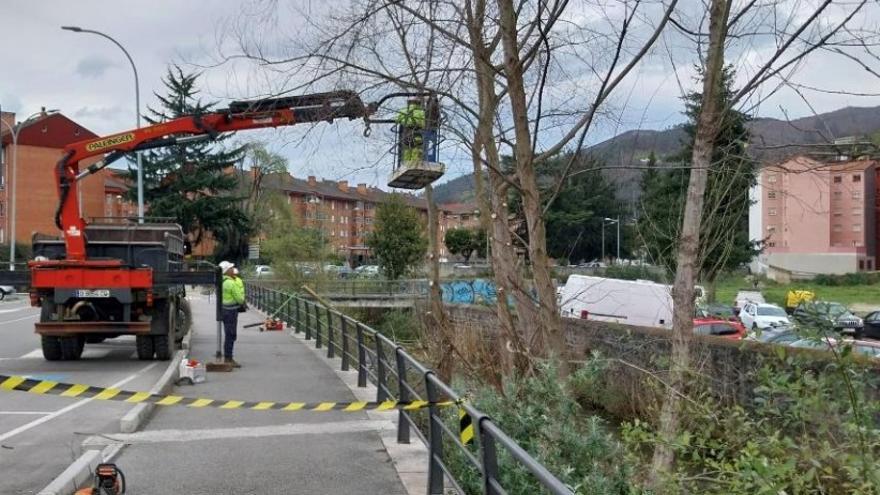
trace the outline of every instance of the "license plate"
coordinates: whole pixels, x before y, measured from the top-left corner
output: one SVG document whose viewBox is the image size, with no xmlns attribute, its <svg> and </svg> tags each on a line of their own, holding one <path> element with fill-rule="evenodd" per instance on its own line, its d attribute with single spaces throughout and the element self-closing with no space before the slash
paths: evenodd
<svg viewBox="0 0 880 495">
<path fill-rule="evenodd" d="M 106 298 L 110 297 L 110 290 L 100 289 L 102 290 L 87 290 L 76 290 L 76 297 L 85 298 Z"/>
</svg>

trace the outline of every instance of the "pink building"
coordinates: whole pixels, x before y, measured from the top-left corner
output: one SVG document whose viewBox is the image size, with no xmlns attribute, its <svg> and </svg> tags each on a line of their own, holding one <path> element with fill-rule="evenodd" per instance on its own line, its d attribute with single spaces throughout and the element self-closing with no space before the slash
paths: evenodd
<svg viewBox="0 0 880 495">
<path fill-rule="evenodd" d="M 775 269 L 806 275 L 825 273 L 845 273 L 876 269 L 877 250 L 876 211 L 878 162 L 871 160 L 822 162 L 803 156 L 798 156 L 779 164 L 766 167 L 759 176 L 758 185 L 751 195 L 755 201 L 750 215 L 760 217 L 750 222 L 752 238 L 765 240 L 764 250 L 757 263 L 765 271 L 771 272 Z"/>
</svg>

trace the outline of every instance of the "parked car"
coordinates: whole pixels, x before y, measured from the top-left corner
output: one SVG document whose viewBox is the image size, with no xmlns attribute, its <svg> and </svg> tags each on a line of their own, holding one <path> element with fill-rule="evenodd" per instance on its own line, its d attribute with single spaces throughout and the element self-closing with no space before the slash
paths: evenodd
<svg viewBox="0 0 880 495">
<path fill-rule="evenodd" d="M 727 320 L 709 317 L 711 318 L 697 318 L 693 320 L 694 329 L 693 330 L 695 335 L 709 335 L 722 337 L 734 340 L 739 340 L 745 337 L 746 331 L 744 327 L 740 323 Z"/>
<path fill-rule="evenodd" d="M 354 271 L 357 276 L 368 278 L 377 277 L 379 274 L 379 266 L 375 265 L 362 265 L 357 267 Z"/>
<path fill-rule="evenodd" d="M 739 318 L 737 313 L 733 307 L 720 303 L 709 303 L 705 305 L 698 306 L 696 316 L 699 318 L 707 318 L 712 317 L 724 320 L 738 322 Z"/>
<path fill-rule="evenodd" d="M 864 324 L 862 319 L 852 313 L 842 304 L 833 302 L 817 301 L 805 301 L 800 303 L 794 311 L 792 316 L 801 324 L 823 328 L 832 327 L 834 330 L 843 333 L 852 333 L 857 339 L 862 335 Z"/>
<path fill-rule="evenodd" d="M 863 323 L 863 337 L 877 338 L 880 339 L 880 311 L 873 311 L 865 316 Z"/>
<path fill-rule="evenodd" d="M 852 351 L 857 354 L 876 359 L 880 357 L 880 343 L 848 339 L 836 339 L 828 337 L 819 339 L 811 338 L 801 339 L 790 344 L 791 347 L 816 349 L 825 350 L 831 350 L 836 347 L 844 345 L 852 346 Z"/>
<path fill-rule="evenodd" d="M 769 343 L 783 345 L 788 345 L 803 338 L 794 328 L 786 326 L 779 326 L 768 329 L 751 332 L 747 335 L 746 339 L 765 343 Z"/>
<path fill-rule="evenodd" d="M 763 303 L 750 303 L 745 304 L 739 314 L 740 320 L 745 327 L 751 330 L 762 329 L 780 326 L 786 326 L 791 325 L 791 322 L 783 309 L 776 305 Z"/>
<path fill-rule="evenodd" d="M 272 278 L 275 274 L 273 270 L 270 266 L 266 265 L 257 265 L 255 268 L 255 274 L 256 278 Z"/>
<path fill-rule="evenodd" d="M 744 306 L 748 303 L 761 304 L 765 304 L 766 302 L 761 292 L 750 290 L 742 290 L 738 291 L 734 301 L 734 307 L 736 312 L 739 313 Z"/>
<path fill-rule="evenodd" d="M 0 300 L 2 300 L 8 295 L 14 294 L 16 289 L 12 286 L 0 285 Z"/>
</svg>

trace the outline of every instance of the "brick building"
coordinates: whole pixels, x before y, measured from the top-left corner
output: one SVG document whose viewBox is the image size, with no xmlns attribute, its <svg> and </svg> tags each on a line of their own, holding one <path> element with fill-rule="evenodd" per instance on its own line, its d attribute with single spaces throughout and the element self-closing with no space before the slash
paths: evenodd
<svg viewBox="0 0 880 495">
<path fill-rule="evenodd" d="M 771 272 L 775 269 L 806 275 L 825 273 L 836 274 L 877 269 L 878 250 L 880 230 L 878 211 L 880 169 L 876 160 L 855 160 L 821 161 L 805 156 L 798 156 L 781 163 L 766 167 L 759 175 L 758 184 L 751 194 L 754 202 L 750 212 L 750 235 L 754 240 L 765 240 L 764 250 L 757 261 L 757 270 Z"/>
<path fill-rule="evenodd" d="M 388 197 L 389 193 L 362 183 L 355 186 L 349 185 L 347 181 L 337 181 L 319 180 L 314 175 L 301 180 L 286 174 L 284 176 L 272 175 L 263 179 L 264 187 L 281 192 L 286 198 L 295 216 L 302 226 L 319 230 L 333 250 L 353 263 L 358 264 L 367 262 L 370 258 L 369 248 L 365 245 L 367 236 L 373 229 L 376 207 Z M 440 257 L 447 256 L 447 251 L 443 242 L 448 222 L 448 212 L 438 207 L 439 219 L 438 241 L 440 246 Z M 410 195 L 403 195 L 404 201 L 419 211 L 423 220 L 427 225 L 427 204 L 425 199 Z"/>
<path fill-rule="evenodd" d="M 55 180 L 55 166 L 60 159 L 63 147 L 73 142 L 96 137 L 96 135 L 60 113 L 42 114 L 25 123 L 18 132 L 17 146 L 13 145 L 13 134 L 8 130 L 15 120 L 15 114 L 4 112 L 0 118 L 10 126 L 0 124 L 0 200 L 0 243 L 5 244 L 9 243 L 11 204 L 13 179 L 17 180 L 16 188 L 16 242 L 29 244 L 32 234 L 36 232 L 55 235 L 60 234 L 54 223 L 54 215 L 59 200 Z M 105 214 L 104 181 L 91 177 L 79 182 L 81 206 L 84 217 L 99 217 Z M 84 167 L 96 162 L 98 157 L 80 163 Z M 13 172 L 13 156 L 17 153 L 17 171 Z"/>
</svg>

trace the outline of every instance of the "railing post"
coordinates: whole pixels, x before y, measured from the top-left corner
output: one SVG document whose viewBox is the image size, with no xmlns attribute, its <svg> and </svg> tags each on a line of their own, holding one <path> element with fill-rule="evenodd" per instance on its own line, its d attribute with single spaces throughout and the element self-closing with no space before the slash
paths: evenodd
<svg viewBox="0 0 880 495">
<path fill-rule="evenodd" d="M 376 354 L 377 397 L 377 403 L 388 399 L 386 379 L 384 352 L 382 344 L 378 334 L 374 335 Z"/>
<path fill-rule="evenodd" d="M 285 301 L 284 306 L 285 304 L 284 315 L 284 320 L 288 328 L 289 329 L 293 322 L 292 315 L 291 306 L 292 300 L 288 294 L 284 292 L 285 297 Z"/>
<path fill-rule="evenodd" d="M 304 300 L 305 324 L 305 339 L 309 341 L 312 337 L 311 314 L 309 307 L 311 302 Z"/>
<path fill-rule="evenodd" d="M 366 387 L 367 383 L 366 347 L 365 345 L 363 325 L 357 321 L 355 325 L 356 331 L 358 358 L 358 387 L 362 388 Z"/>
<path fill-rule="evenodd" d="M 332 320 L 332 313 L 330 307 L 325 307 L 327 320 L 327 358 L 335 358 L 334 341 L 334 334 Z"/>
<path fill-rule="evenodd" d="M 301 302 L 299 296 L 294 299 L 295 303 L 295 325 L 294 329 L 296 333 L 302 332 L 302 324 L 300 308 L 301 304 L 299 303 Z"/>
<path fill-rule="evenodd" d="M 497 494 L 492 484 L 492 480 L 498 480 L 498 471 L 497 456 L 494 438 L 482 427 L 482 421 L 487 418 L 484 416 L 479 418 L 473 418 L 475 427 L 479 435 L 480 449 L 483 478 L 483 493 L 487 495 L 493 495 Z"/>
<path fill-rule="evenodd" d="M 424 374 L 426 393 L 426 397 L 430 404 L 428 409 L 429 415 L 428 447 L 429 453 L 428 483 L 427 492 L 430 495 L 442 495 L 444 491 L 444 475 L 440 463 L 443 457 L 443 448 L 442 429 L 439 423 L 438 408 L 436 404 L 440 399 L 435 386 L 431 378 L 435 373 L 429 370 Z"/>
<path fill-rule="evenodd" d="M 316 301 L 313 305 L 315 324 L 315 344 L 316 348 L 322 348 L 322 340 L 320 316 L 320 309 Z"/>
<path fill-rule="evenodd" d="M 347 324 L 347 319 L 344 315 L 340 314 L 341 351 L 341 360 L 342 358 L 341 371 L 349 371 L 350 364 L 349 361 L 349 338 L 347 330 L 348 322 Z"/>
<path fill-rule="evenodd" d="M 396 366 L 398 378 L 398 401 L 407 403 L 410 399 L 410 395 L 406 385 L 406 378 L 407 368 L 405 359 L 402 351 L 402 347 L 396 346 L 394 350 L 396 358 Z M 398 427 L 397 442 L 404 444 L 410 443 L 410 424 L 408 420 L 408 412 L 401 408 L 399 410 Z"/>
</svg>

